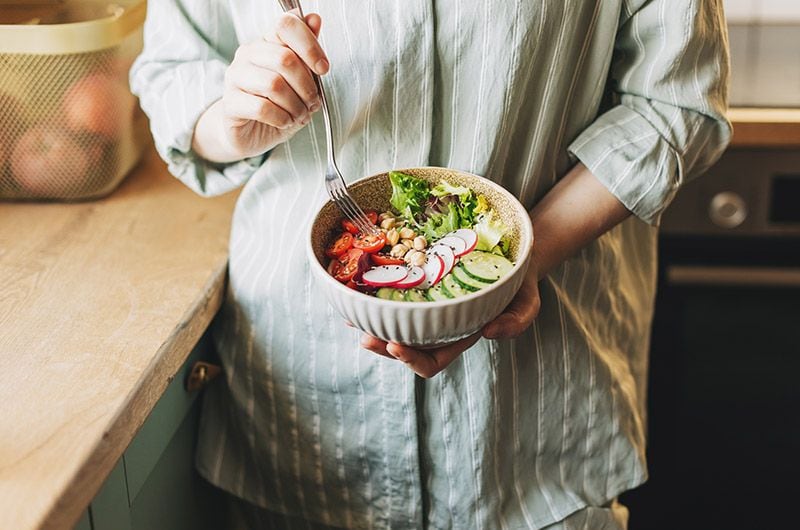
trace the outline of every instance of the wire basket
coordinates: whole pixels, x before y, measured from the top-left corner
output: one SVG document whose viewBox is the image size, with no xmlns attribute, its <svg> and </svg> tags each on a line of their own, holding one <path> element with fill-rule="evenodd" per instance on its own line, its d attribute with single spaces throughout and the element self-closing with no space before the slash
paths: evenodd
<svg viewBox="0 0 800 530">
<path fill-rule="evenodd" d="M 129 68 L 142 46 L 142 29 L 146 8 L 145 0 L 120 1 L 112 5 L 105 2 L 57 0 L 31 2 L 0 0 L 0 169 L 0 199 L 78 200 L 102 197 L 113 191 L 138 161 L 148 140 L 146 121 L 129 89 L 127 78 Z"/>
</svg>

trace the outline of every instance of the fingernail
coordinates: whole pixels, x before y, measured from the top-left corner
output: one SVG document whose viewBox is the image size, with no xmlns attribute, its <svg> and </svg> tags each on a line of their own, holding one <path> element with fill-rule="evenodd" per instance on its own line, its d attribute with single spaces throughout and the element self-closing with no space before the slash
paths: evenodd
<svg viewBox="0 0 800 530">
<path fill-rule="evenodd" d="M 319 101 L 315 101 L 315 102 L 311 104 L 310 109 L 311 112 L 314 112 L 320 109 L 321 108 L 321 104 Z"/>
<path fill-rule="evenodd" d="M 301 117 L 300 122 L 303 125 L 307 124 L 310 120 L 311 118 L 309 114 L 306 114 Z"/>
<path fill-rule="evenodd" d="M 388 343 L 386 349 L 387 353 L 388 353 L 397 359 L 403 361 L 405 361 L 404 356 L 402 351 L 397 351 L 400 350 L 393 345 L 394 344 Z"/>
<path fill-rule="evenodd" d="M 325 59 L 320 59 L 315 65 L 315 72 L 320 75 L 321 75 L 327 72 L 329 67 L 329 62 Z"/>
</svg>

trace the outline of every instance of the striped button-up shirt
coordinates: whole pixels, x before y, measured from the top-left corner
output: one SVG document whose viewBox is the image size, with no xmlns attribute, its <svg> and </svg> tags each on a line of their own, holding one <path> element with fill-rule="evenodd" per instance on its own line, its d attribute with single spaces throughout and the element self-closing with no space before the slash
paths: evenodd
<svg viewBox="0 0 800 530">
<path fill-rule="evenodd" d="M 333 67 L 324 80 L 331 105 L 339 166 L 348 180 L 394 168 L 430 165 L 451 167 L 486 176 L 510 190 L 530 208 L 579 160 L 635 215 L 553 270 L 541 284 L 542 309 L 537 321 L 516 340 L 480 341 L 437 377 L 422 381 L 401 363 L 359 349 L 359 332 L 348 328 L 321 297 L 309 273 L 304 241 L 308 223 L 324 199 L 325 142 L 321 116 L 268 154 L 223 166 L 205 163 L 190 152 L 192 131 L 200 113 L 223 94 L 223 75 L 238 45 L 260 37 L 280 13 L 279 3 L 253 0 L 159 0 L 149 3 L 144 50 L 131 72 L 132 85 L 150 119 L 156 144 L 174 174 L 200 194 L 216 194 L 244 185 L 233 216 L 227 295 L 213 331 L 226 376 L 206 395 L 197 460 L 199 471 L 214 484 L 263 508 L 335 526 L 354 528 L 406 528 L 512 529 L 545 527 L 586 506 L 600 506 L 646 480 L 644 403 L 648 345 L 656 276 L 656 225 L 675 192 L 715 160 L 731 136 L 725 115 L 728 68 L 723 17 L 719 0 L 318 0 L 305 0 L 304 9 L 322 14 L 321 41 Z"/>
</svg>

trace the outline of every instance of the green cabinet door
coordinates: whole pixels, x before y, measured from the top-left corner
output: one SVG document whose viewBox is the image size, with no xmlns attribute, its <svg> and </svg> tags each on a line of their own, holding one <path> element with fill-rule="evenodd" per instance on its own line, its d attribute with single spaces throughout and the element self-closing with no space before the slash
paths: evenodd
<svg viewBox="0 0 800 530">
<path fill-rule="evenodd" d="M 92 530 L 91 522 L 88 508 L 83 514 L 81 518 L 75 527 L 75 530 Z"/>
<path fill-rule="evenodd" d="M 220 492 L 204 481 L 198 474 L 194 467 L 192 458 L 199 421 L 199 406 L 193 406 L 151 473 L 144 483 L 131 507 L 132 530 L 195 530 L 200 529 L 219 530 L 224 528 L 224 507 L 220 497 Z"/>
<path fill-rule="evenodd" d="M 93 530 L 131 530 L 128 493 L 123 459 L 120 459 L 117 464 L 107 478 L 103 486 L 91 504 L 89 508 Z"/>
<path fill-rule="evenodd" d="M 194 469 L 194 457 L 200 413 L 201 401 L 199 392 L 187 392 L 185 383 L 192 368 L 197 361 L 215 361 L 207 333 L 193 350 L 164 393 L 90 505 L 86 517 L 79 522 L 75 530 L 220 530 L 224 524 L 224 501 L 222 493 L 205 482 Z"/>
</svg>

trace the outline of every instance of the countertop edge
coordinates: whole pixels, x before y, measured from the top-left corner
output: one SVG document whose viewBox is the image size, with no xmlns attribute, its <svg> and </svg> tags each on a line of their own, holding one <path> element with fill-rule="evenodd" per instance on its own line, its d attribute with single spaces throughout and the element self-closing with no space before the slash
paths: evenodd
<svg viewBox="0 0 800 530">
<path fill-rule="evenodd" d="M 208 327 L 221 306 L 227 277 L 227 255 L 224 262 L 216 267 L 201 293 L 173 331 L 160 347 L 151 362 L 138 380 L 134 389 L 120 406 L 117 416 L 113 419 L 99 444 L 93 450 L 90 457 L 81 466 L 62 495 L 47 513 L 39 528 L 43 530 L 62 530 L 75 525 L 106 479 L 192 350 Z"/>
<path fill-rule="evenodd" d="M 800 108 L 755 108 L 737 107 L 729 109 L 727 116 L 733 124 L 734 132 L 730 146 L 738 148 L 800 148 Z"/>
</svg>

